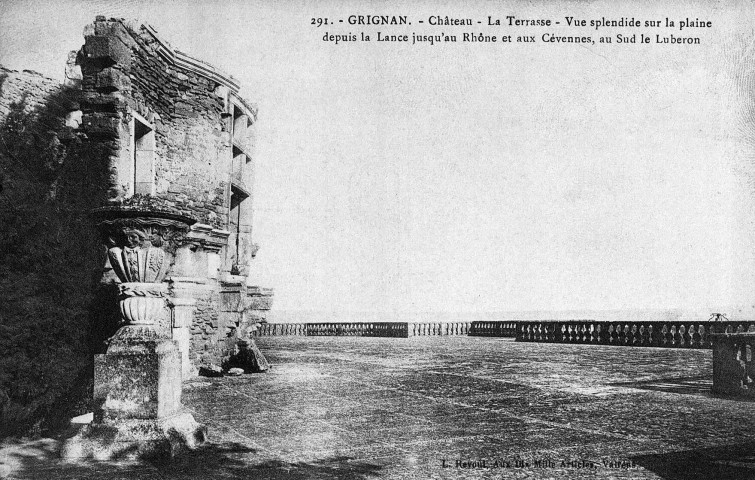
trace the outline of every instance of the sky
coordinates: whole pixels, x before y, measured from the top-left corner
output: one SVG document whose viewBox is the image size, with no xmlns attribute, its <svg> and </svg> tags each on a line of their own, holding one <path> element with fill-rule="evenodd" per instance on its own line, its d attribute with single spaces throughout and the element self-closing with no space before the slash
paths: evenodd
<svg viewBox="0 0 755 480">
<path fill-rule="evenodd" d="M 67 52 L 81 47 L 83 27 L 98 14 L 148 21 L 172 46 L 230 72 L 242 85 L 242 95 L 258 105 L 254 235 L 261 248 L 254 264 L 253 283 L 276 289 L 275 309 L 384 312 L 458 312 L 656 309 L 687 309 L 755 317 L 755 192 L 753 83 L 753 6 L 743 2 L 628 3 L 620 8 L 599 2 L 283 2 L 101 1 L 87 2 L 4 2 L 0 19 L 0 63 L 12 69 L 30 69 L 61 79 Z M 342 24 L 312 27 L 311 18 L 371 14 L 407 15 L 415 21 L 433 15 L 465 17 L 577 18 L 710 19 L 714 26 L 683 31 L 701 38 L 701 46 L 639 45 L 469 44 L 416 45 L 322 41 L 323 34 L 383 30 Z M 466 29 L 414 24 L 400 32 L 461 33 Z M 622 32 L 589 29 L 559 30 L 564 34 L 601 36 Z M 541 35 L 551 30 L 543 27 L 499 32 Z M 678 30 L 637 29 L 642 32 L 680 35 Z"/>
</svg>

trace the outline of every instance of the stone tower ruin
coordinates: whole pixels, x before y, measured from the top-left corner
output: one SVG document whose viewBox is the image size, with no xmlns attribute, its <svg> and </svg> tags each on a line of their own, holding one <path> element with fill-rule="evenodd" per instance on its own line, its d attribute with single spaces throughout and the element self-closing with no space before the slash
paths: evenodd
<svg viewBox="0 0 755 480">
<path fill-rule="evenodd" d="M 264 320 L 272 300 L 272 290 L 249 285 L 250 267 L 258 247 L 252 241 L 255 126 L 258 109 L 239 96 L 239 82 L 214 67 L 172 48 L 150 26 L 101 17 L 84 29 L 85 42 L 80 51 L 70 54 L 65 83 L 81 90 L 80 110 L 70 114 L 96 155 L 90 155 L 87 160 L 106 172 L 101 205 L 93 205 L 90 214 L 97 226 L 107 250 L 100 288 L 106 289 L 127 282 L 159 282 L 165 290 L 168 305 L 159 313 L 158 330 L 178 343 L 184 380 L 194 374 L 201 365 L 220 364 L 238 350 L 237 343 L 247 338 L 254 324 Z"/>
</svg>

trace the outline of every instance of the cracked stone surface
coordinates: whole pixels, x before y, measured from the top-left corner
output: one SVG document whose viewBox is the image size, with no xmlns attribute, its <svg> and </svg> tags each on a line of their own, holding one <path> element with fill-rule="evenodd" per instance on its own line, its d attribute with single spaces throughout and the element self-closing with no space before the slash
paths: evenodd
<svg viewBox="0 0 755 480">
<path fill-rule="evenodd" d="M 711 351 L 574 345 L 518 343 L 506 338 L 420 337 L 405 339 L 346 337 L 263 337 L 256 340 L 272 366 L 267 374 L 197 379 L 184 385 L 184 402 L 199 421 L 209 426 L 209 445 L 168 463 L 110 463 L 62 466 L 54 459 L 55 440 L 6 444 L 0 452 L 0 474 L 12 478 L 139 478 L 172 479 L 205 478 L 357 478 L 553 478 L 692 479 L 755 478 L 755 402 L 720 398 L 710 394 L 712 367 Z"/>
</svg>

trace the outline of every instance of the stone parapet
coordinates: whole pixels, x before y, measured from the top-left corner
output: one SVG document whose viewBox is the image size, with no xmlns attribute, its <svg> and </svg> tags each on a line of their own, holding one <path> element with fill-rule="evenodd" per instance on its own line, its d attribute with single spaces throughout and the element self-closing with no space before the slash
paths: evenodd
<svg viewBox="0 0 755 480">
<path fill-rule="evenodd" d="M 474 322 L 356 322 L 323 322 L 319 323 L 265 323 L 259 324 L 253 334 L 255 336 L 288 336 L 292 335 L 311 336 L 354 336 L 377 337 L 394 337 L 403 338 L 423 336 L 475 336 Z M 484 331 L 478 327 L 476 336 L 513 336 L 513 329 L 509 335 L 496 334 L 484 335 Z"/>
<path fill-rule="evenodd" d="M 627 322 L 584 320 L 550 320 L 546 321 L 516 321 L 516 341 L 529 342 L 595 344 L 604 345 L 673 348 L 712 348 L 712 334 L 727 332 L 734 333 L 747 331 L 755 326 L 755 321 L 707 321 L 703 322 L 681 321 L 638 321 Z"/>
</svg>

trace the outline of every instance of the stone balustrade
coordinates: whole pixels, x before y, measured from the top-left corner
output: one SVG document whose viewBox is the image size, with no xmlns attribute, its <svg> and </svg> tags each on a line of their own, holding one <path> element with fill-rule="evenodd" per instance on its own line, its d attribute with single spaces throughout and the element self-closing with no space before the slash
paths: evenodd
<svg viewBox="0 0 755 480">
<path fill-rule="evenodd" d="M 257 329 L 251 333 L 255 336 L 306 336 L 307 324 L 301 323 L 261 323 L 257 325 Z"/>
<path fill-rule="evenodd" d="M 517 321 L 477 321 L 473 323 L 469 332 L 469 336 L 498 337 L 515 337 L 517 330 Z"/>
<path fill-rule="evenodd" d="M 626 346 L 680 348 L 712 348 L 712 335 L 716 333 L 736 333 L 747 332 L 751 327 L 755 327 L 755 321 L 723 321 L 707 322 L 661 321 L 619 322 L 584 320 L 574 320 L 572 321 L 521 321 L 516 323 L 516 341 L 529 342 L 592 344 Z"/>
<path fill-rule="evenodd" d="M 563 343 L 675 348 L 713 348 L 712 335 L 716 333 L 741 333 L 755 328 L 755 321 L 732 321 L 702 322 L 667 321 L 619 322 L 586 320 L 552 321 L 486 321 L 464 322 L 421 322 L 417 323 L 397 322 L 264 323 L 259 324 L 254 336 L 354 336 L 377 337 L 456 336 L 512 337 L 521 342 Z"/>
<path fill-rule="evenodd" d="M 349 323 L 333 322 L 331 323 L 266 323 L 258 324 L 253 336 L 355 336 L 378 337 L 407 337 L 407 324 L 392 322 L 373 322 L 369 323 L 353 322 Z"/>
<path fill-rule="evenodd" d="M 380 337 L 406 337 L 406 323 L 390 322 L 371 322 L 367 323 L 355 322 L 335 322 L 331 323 L 307 323 L 307 336 L 357 336 Z"/>
<path fill-rule="evenodd" d="M 394 337 L 403 338 L 419 336 L 462 336 L 469 335 L 475 322 L 427 322 L 419 323 L 397 322 L 334 322 L 330 323 L 266 323 L 258 324 L 257 329 L 252 335 L 259 336 L 285 336 L 289 335 L 310 336 L 354 336 L 377 337 Z M 513 336 L 513 328 L 511 334 L 506 336 Z"/>
<path fill-rule="evenodd" d="M 409 336 L 461 336 L 468 335 L 470 331 L 471 322 L 421 322 L 408 324 L 409 332 Z"/>
</svg>

